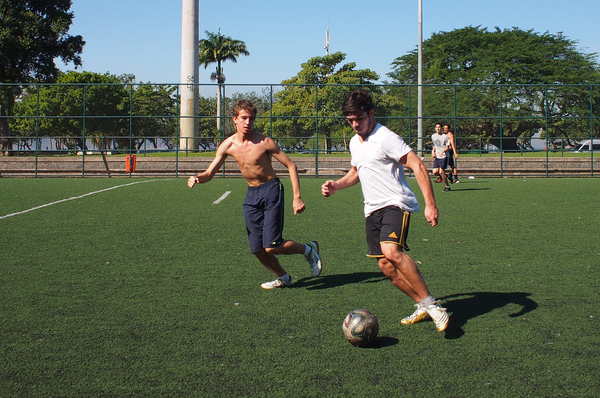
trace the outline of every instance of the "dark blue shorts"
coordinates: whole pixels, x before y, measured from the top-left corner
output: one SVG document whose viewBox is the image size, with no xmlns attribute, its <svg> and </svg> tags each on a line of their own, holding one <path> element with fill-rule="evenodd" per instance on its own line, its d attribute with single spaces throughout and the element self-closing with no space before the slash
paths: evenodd
<svg viewBox="0 0 600 398">
<path fill-rule="evenodd" d="M 441 159 L 439 158 L 435 158 L 433 162 L 433 168 L 440 168 L 444 170 L 447 168 L 448 161 L 447 157 L 445 157 Z"/>
<path fill-rule="evenodd" d="M 251 253 L 256 253 L 265 248 L 272 248 L 280 246 L 283 242 L 282 236 L 284 221 L 284 189 L 282 184 L 279 179 L 274 179 L 255 187 L 248 187 L 246 198 L 243 207 L 244 218 L 247 230 Z"/>
</svg>

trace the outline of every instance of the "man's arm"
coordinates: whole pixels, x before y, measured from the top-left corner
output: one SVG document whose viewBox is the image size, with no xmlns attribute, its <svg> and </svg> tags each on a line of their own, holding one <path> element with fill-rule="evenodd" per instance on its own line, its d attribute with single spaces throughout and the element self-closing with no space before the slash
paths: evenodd
<svg viewBox="0 0 600 398">
<path fill-rule="evenodd" d="M 459 157 L 457 152 L 455 142 L 454 136 L 453 132 L 450 136 L 449 134 L 449 144 L 451 145 L 453 152 L 455 158 Z"/>
<path fill-rule="evenodd" d="M 336 181 L 332 180 L 327 180 L 322 186 L 322 193 L 325 197 L 329 197 L 339 190 L 350 187 L 357 184 L 360 181 L 356 167 L 352 166 L 352 167 L 345 176 L 341 178 Z"/>
<path fill-rule="evenodd" d="M 292 183 L 293 199 L 293 204 L 294 214 L 299 214 L 305 210 L 305 205 L 302 200 L 300 190 L 300 184 L 296 164 L 282 151 L 279 148 L 275 143 L 273 143 L 274 147 L 271 152 L 273 156 L 278 161 L 288 169 L 291 185 Z"/>
<path fill-rule="evenodd" d="M 439 216 L 439 213 L 437 208 L 430 177 L 425 166 L 413 151 L 411 151 L 401 159 L 401 163 L 413 171 L 418 184 L 423 196 L 425 203 L 425 208 L 424 215 L 431 226 L 437 225 L 437 220 Z"/>
<path fill-rule="evenodd" d="M 200 183 L 204 183 L 209 181 L 213 178 L 216 173 L 222 166 L 227 156 L 226 150 L 229 144 L 228 141 L 224 141 L 218 148 L 214 159 L 209 166 L 205 171 L 195 176 L 190 177 L 188 180 L 188 187 L 193 188 L 195 184 Z"/>
</svg>

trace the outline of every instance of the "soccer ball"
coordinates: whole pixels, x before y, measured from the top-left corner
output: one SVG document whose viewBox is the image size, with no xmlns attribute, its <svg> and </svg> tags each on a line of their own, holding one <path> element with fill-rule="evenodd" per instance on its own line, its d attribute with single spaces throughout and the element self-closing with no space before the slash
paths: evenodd
<svg viewBox="0 0 600 398">
<path fill-rule="evenodd" d="M 378 332 L 378 323 L 377 319 L 370 311 L 363 309 L 357 309 L 350 312 L 345 318 L 342 327 L 345 338 L 352 344 L 356 346 L 364 346 L 370 344 L 376 339 Z"/>
</svg>

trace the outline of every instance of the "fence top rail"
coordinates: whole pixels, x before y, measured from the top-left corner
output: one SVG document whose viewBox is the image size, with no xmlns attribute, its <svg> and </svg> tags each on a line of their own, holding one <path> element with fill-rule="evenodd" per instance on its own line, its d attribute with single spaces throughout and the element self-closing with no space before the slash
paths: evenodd
<svg viewBox="0 0 600 398">
<path fill-rule="evenodd" d="M 304 87 L 308 86 L 319 87 L 411 87 L 515 87 L 600 87 L 600 83 L 575 83 L 569 84 L 557 83 L 507 84 L 481 83 L 471 83 L 467 84 L 459 83 L 425 83 L 420 85 L 417 83 L 386 83 L 364 84 L 346 84 L 292 83 L 205 83 L 179 82 L 167 82 L 163 83 L 145 82 L 128 82 L 106 83 L 62 83 L 40 82 L 0 82 L 0 86 L 15 86 L 19 87 L 38 86 L 186 86 L 213 87 L 218 86 L 241 87 Z"/>
</svg>

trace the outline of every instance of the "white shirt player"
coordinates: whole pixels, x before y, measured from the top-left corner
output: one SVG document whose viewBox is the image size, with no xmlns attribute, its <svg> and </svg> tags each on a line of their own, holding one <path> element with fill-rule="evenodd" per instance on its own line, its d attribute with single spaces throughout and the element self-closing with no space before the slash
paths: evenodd
<svg viewBox="0 0 600 398">
<path fill-rule="evenodd" d="M 449 140 L 447 134 L 442 134 L 434 133 L 432 136 L 432 142 L 435 149 L 436 158 L 441 159 L 446 158 L 446 151 L 449 145 Z"/>
<path fill-rule="evenodd" d="M 419 211 L 419 204 L 414 194 L 407 183 L 404 174 L 404 166 L 398 161 L 412 150 L 399 136 L 378 122 L 372 133 L 361 142 L 358 135 L 353 136 L 350 142 L 351 162 L 352 166 L 356 167 L 359 177 L 365 202 L 364 211 L 366 217 L 376 210 L 393 205 L 410 212 Z"/>
</svg>

